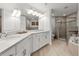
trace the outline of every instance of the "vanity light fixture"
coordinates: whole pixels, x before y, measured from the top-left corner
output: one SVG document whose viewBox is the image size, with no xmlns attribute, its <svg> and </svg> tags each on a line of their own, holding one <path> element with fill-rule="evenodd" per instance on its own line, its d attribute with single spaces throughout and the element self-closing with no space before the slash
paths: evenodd
<svg viewBox="0 0 79 59">
<path fill-rule="evenodd" d="M 39 13 L 39 17 L 43 17 L 45 15 L 43 15 Z"/>
<path fill-rule="evenodd" d="M 35 11 L 34 11 L 33 15 L 39 16 L 39 13 Z"/>
<path fill-rule="evenodd" d="M 19 17 L 21 15 L 21 11 L 16 9 L 15 9 L 12 14 L 13 17 Z"/>
<path fill-rule="evenodd" d="M 36 15 L 36 13 L 37 12 L 33 11 L 32 15 Z"/>
<path fill-rule="evenodd" d="M 45 15 L 42 15 L 42 14 L 30 9 L 26 9 L 26 10 L 28 14 L 33 14 L 31 15 L 41 17 Z"/>
<path fill-rule="evenodd" d="M 39 13 L 36 13 L 36 16 L 39 16 Z"/>
<path fill-rule="evenodd" d="M 14 16 L 12 17 L 16 16 L 17 10 L 15 10 L 17 9 L 13 10 L 12 16 Z"/>
<path fill-rule="evenodd" d="M 16 16 L 17 17 L 19 17 L 21 15 L 21 11 L 19 10 L 18 9 Z"/>
<path fill-rule="evenodd" d="M 34 13 L 33 12 L 33 10 L 27 9 L 27 13 L 30 14 Z"/>
</svg>

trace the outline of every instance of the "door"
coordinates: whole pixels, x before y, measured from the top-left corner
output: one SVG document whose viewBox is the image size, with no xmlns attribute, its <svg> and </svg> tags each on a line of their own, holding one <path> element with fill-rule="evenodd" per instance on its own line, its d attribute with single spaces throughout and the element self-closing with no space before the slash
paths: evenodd
<svg viewBox="0 0 79 59">
<path fill-rule="evenodd" d="M 65 40 L 66 38 L 66 21 L 65 17 L 58 17 L 60 18 L 56 19 L 56 23 L 57 35 L 58 39 L 60 39 Z"/>
</svg>

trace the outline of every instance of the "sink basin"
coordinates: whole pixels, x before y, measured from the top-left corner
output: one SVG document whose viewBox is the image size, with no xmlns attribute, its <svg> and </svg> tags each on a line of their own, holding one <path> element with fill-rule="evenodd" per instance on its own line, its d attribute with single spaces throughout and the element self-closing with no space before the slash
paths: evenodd
<svg viewBox="0 0 79 59">
<path fill-rule="evenodd" d="M 16 34 L 23 34 L 28 32 L 26 31 L 22 31 L 24 32 L 19 32 Z"/>
<path fill-rule="evenodd" d="M 20 35 L 16 34 L 14 35 L 10 35 L 6 37 L 7 39 L 10 38 L 20 38 L 22 36 Z"/>
</svg>

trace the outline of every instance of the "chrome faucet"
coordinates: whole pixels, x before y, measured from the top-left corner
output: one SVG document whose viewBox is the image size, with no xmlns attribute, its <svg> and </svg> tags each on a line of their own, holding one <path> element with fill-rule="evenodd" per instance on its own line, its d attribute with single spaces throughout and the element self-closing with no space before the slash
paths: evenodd
<svg viewBox="0 0 79 59">
<path fill-rule="evenodd" d="M 1 33 L 0 38 L 5 37 L 7 37 L 7 33 Z"/>
</svg>

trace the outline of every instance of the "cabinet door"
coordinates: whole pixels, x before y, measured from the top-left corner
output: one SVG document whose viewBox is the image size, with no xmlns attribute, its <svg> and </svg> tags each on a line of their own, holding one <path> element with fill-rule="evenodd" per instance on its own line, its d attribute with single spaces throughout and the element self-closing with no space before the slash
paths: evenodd
<svg viewBox="0 0 79 59">
<path fill-rule="evenodd" d="M 29 56 L 31 54 L 32 50 L 32 38 L 33 37 L 29 36 L 24 39 L 24 40 L 17 44 L 16 49 L 17 47 L 17 55 L 20 56 Z"/>
<path fill-rule="evenodd" d="M 44 33 L 40 33 L 40 48 L 44 46 L 45 44 L 45 37 Z"/>
<path fill-rule="evenodd" d="M 17 55 L 16 53 L 17 56 L 22 56 L 26 54 L 26 48 L 23 46 L 25 46 L 25 42 L 23 41 L 19 42 L 16 46 Z"/>
<path fill-rule="evenodd" d="M 4 52 L 1 56 L 15 56 L 15 47 L 13 47 L 5 51 Z"/>
<path fill-rule="evenodd" d="M 40 40 L 39 42 L 40 38 L 39 34 L 34 34 L 33 37 L 33 52 L 39 49 L 40 47 Z"/>
<path fill-rule="evenodd" d="M 44 33 L 45 37 L 45 42 L 48 43 L 50 42 L 50 32 L 49 31 Z"/>
<path fill-rule="evenodd" d="M 25 43 L 26 52 L 26 56 L 30 56 L 30 55 L 32 52 L 32 36 L 30 36 L 26 38 Z"/>
<path fill-rule="evenodd" d="M 48 37 L 50 37 L 48 32 L 43 32 L 45 33 L 41 33 L 40 38 L 40 49 L 42 47 L 50 42 L 50 38 Z"/>
</svg>

